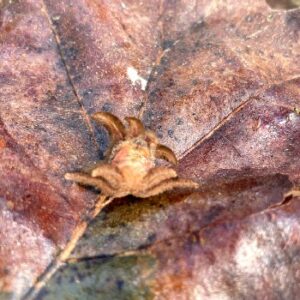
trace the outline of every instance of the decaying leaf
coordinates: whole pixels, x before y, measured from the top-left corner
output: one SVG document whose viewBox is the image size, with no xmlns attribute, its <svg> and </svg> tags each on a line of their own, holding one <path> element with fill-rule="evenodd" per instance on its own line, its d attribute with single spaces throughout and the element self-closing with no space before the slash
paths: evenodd
<svg viewBox="0 0 300 300">
<path fill-rule="evenodd" d="M 300 14 L 297 1 L 216 1 L 162 1 L 27 0 L 23 1 L 0 1 L 0 295 L 1 299 L 251 299 L 296 299 L 299 292 L 299 256 L 300 116 L 299 44 Z M 148 128 L 156 132 L 162 143 L 174 150 L 179 158 L 178 175 L 200 182 L 200 189 L 196 192 L 173 191 L 147 199 L 128 197 L 116 200 L 102 208 L 95 192 L 63 180 L 65 172 L 80 170 L 102 159 L 109 142 L 105 129 L 96 127 L 89 116 L 98 111 L 110 112 L 121 118 L 132 116 L 142 119 Z"/>
</svg>

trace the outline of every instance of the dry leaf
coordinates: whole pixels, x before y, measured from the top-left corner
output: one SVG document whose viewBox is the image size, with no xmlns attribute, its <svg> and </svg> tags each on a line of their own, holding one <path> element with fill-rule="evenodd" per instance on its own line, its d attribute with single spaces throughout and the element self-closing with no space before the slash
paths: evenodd
<svg viewBox="0 0 300 300">
<path fill-rule="evenodd" d="M 298 193 L 284 196 L 291 189 L 296 190 L 300 183 L 300 148 L 299 11 L 296 1 L 279 2 L 258 0 L 252 1 L 100 1 L 7 0 L 0 2 L 0 277 L 1 299 L 28 299 L 37 292 L 36 299 L 192 299 L 296 299 L 299 292 L 300 207 Z M 195 193 L 172 192 L 148 199 L 117 199 L 109 205 L 94 219 L 64 266 L 55 272 L 40 291 L 38 278 L 66 245 L 76 227 L 95 205 L 96 192 L 65 181 L 63 176 L 66 172 L 80 170 L 102 158 L 108 142 L 104 128 L 95 127 L 89 116 L 96 111 L 110 111 L 119 117 L 132 116 L 141 118 L 147 126 L 157 132 L 162 142 L 172 148 L 180 158 L 179 175 L 199 181 L 201 188 Z"/>
</svg>

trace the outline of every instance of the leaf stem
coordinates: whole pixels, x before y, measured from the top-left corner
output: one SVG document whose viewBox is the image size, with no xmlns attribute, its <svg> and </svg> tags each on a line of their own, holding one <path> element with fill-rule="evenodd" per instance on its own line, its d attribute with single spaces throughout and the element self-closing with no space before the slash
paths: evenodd
<svg viewBox="0 0 300 300">
<path fill-rule="evenodd" d="M 64 265 L 72 252 L 76 246 L 78 241 L 84 234 L 89 224 L 107 205 L 111 203 L 114 198 L 105 196 L 101 194 L 97 199 L 96 203 L 92 211 L 88 214 L 88 218 L 80 222 L 75 228 L 69 241 L 66 246 L 49 265 L 41 276 L 37 279 L 35 283 L 24 296 L 22 300 L 33 300 L 37 296 L 40 291 L 46 284 L 58 269 Z"/>
</svg>

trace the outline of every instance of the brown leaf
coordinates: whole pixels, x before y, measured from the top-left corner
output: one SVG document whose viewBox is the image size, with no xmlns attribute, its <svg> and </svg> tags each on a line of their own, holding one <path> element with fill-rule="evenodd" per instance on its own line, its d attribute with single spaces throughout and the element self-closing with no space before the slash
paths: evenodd
<svg viewBox="0 0 300 300">
<path fill-rule="evenodd" d="M 0 1 L 0 286 L 4 298 L 21 299 L 26 294 L 29 298 L 39 292 L 38 299 L 85 299 L 89 297 L 140 299 L 296 299 L 299 292 L 299 209 L 297 193 L 285 198 L 284 194 L 300 185 L 299 49 L 299 10 L 290 0 L 280 7 L 293 10 L 274 10 L 264 1 L 140 1 L 26 0 L 22 1 Z M 148 199 L 116 199 L 93 220 L 64 266 L 47 277 L 47 267 L 66 246 L 95 203 L 95 192 L 63 180 L 64 173 L 82 169 L 102 158 L 109 139 L 103 128 L 95 127 L 89 116 L 96 111 L 111 111 L 119 117 L 132 116 L 141 118 L 147 126 L 157 132 L 162 142 L 173 149 L 180 158 L 178 170 L 180 175 L 198 181 L 202 187 L 194 194 L 176 191 Z M 274 8 L 279 7 L 275 0 L 267 2 Z"/>
<path fill-rule="evenodd" d="M 97 148 L 89 133 L 87 121 L 83 116 L 82 110 L 74 94 L 63 65 L 47 18 L 40 3 L 34 1 L 30 3 L 24 2 L 14 2 L 1 9 L 0 55 L 1 67 L 0 75 L 1 89 L 0 93 L 1 109 L 0 123 L 1 137 L 0 165 L 1 179 L 0 183 L 1 203 L 1 245 L 0 249 L 1 259 L 1 288 L 5 291 L 16 290 L 16 294 L 23 292 L 24 287 L 28 287 L 53 258 L 58 247 L 64 246 L 80 216 L 91 203 L 93 195 L 75 186 L 71 187 L 66 185 L 62 175 L 68 170 L 85 164 L 87 160 L 97 159 Z M 85 149 L 87 147 L 92 150 L 89 154 Z"/>
</svg>

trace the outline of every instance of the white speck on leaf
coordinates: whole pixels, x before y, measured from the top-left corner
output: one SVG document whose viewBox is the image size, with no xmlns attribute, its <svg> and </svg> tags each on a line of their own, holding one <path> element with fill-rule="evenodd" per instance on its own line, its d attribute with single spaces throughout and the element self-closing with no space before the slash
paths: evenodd
<svg viewBox="0 0 300 300">
<path fill-rule="evenodd" d="M 146 90 L 147 80 L 140 76 L 135 68 L 131 67 L 128 67 L 127 70 L 127 74 L 129 78 L 133 85 L 136 85 L 138 82 L 140 85 L 142 90 Z"/>
</svg>

